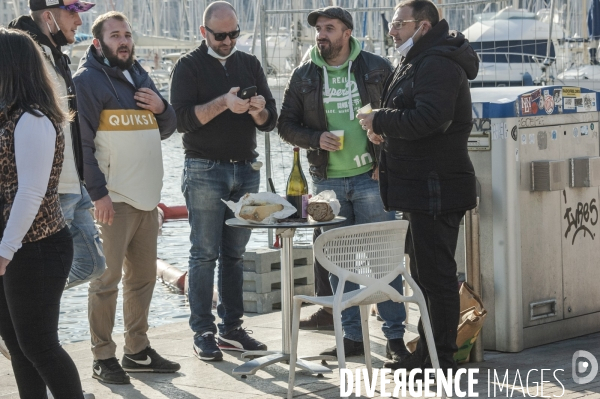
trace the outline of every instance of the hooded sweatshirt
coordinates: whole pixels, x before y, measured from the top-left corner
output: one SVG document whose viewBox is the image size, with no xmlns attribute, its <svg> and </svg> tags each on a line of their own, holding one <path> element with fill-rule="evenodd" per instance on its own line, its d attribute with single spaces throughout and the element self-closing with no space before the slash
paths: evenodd
<svg viewBox="0 0 600 399">
<path fill-rule="evenodd" d="M 412 212 L 421 212 L 433 215 L 470 209 L 476 205 L 476 182 L 474 170 L 468 154 L 467 143 L 472 127 L 472 106 L 468 79 L 476 78 L 479 63 L 476 53 L 460 32 L 450 31 L 446 20 L 442 20 L 417 41 L 388 80 L 383 94 L 382 109 L 375 114 L 373 122 L 373 131 L 386 137 L 380 172 L 380 188 L 385 209 Z"/>
<path fill-rule="evenodd" d="M 77 103 L 74 84 L 71 75 L 69 58 L 61 52 L 60 48 L 55 47 L 50 40 L 40 29 L 30 16 L 22 16 L 8 24 L 10 28 L 17 29 L 28 33 L 40 46 L 51 76 L 55 83 L 61 103 L 61 108 L 65 113 L 72 112 L 77 113 Z M 83 165 L 83 158 L 79 120 L 77 114 L 72 122 L 64 124 L 63 129 L 65 139 L 64 156 L 64 161 L 59 183 L 58 192 L 62 194 L 79 194 L 81 190 L 80 185 L 84 178 Z"/>
<path fill-rule="evenodd" d="M 351 37 L 350 44 L 350 56 L 341 66 L 331 66 L 323 59 L 316 46 L 312 48 L 310 55 L 313 63 L 322 68 L 323 72 L 323 102 L 329 131 L 344 130 L 343 146 L 342 150 L 330 152 L 328 161 L 327 174 L 329 178 L 339 178 L 357 176 L 372 169 L 373 160 L 369 152 L 367 136 L 356 117 L 358 109 L 363 106 L 354 75 L 351 71 L 353 63 L 362 50 L 360 44 L 355 38 Z"/>
<path fill-rule="evenodd" d="M 162 185 L 163 167 L 160 141 L 169 137 L 176 129 L 176 117 L 173 108 L 162 98 L 148 74 L 136 60 L 129 71 L 133 84 L 129 81 L 121 69 L 105 65 L 100 57 L 96 55 L 95 47 L 91 45 L 80 62 L 79 68 L 73 78 L 77 88 L 85 162 L 85 180 L 91 199 L 95 201 L 102 198 L 108 194 L 113 202 L 124 202 L 139 210 L 146 211 L 153 210 L 159 202 Z M 137 106 L 134 96 L 137 90 L 142 87 L 149 88 L 159 95 L 166 107 L 162 114 L 154 114 Z"/>
</svg>

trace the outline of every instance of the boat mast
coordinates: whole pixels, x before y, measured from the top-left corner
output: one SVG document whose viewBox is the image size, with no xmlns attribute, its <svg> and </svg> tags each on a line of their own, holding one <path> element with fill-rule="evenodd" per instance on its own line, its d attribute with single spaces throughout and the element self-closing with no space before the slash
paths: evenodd
<svg viewBox="0 0 600 399">
<path fill-rule="evenodd" d="M 161 11 L 160 0 L 153 0 L 152 7 L 152 13 L 153 23 L 154 33 L 153 31 L 154 36 L 160 36 Z"/>
<path fill-rule="evenodd" d="M 19 17 L 21 15 L 20 10 L 19 4 L 19 0 L 13 0 L 12 2 L 15 15 L 15 19 Z"/>
<path fill-rule="evenodd" d="M 552 41 L 552 36 L 554 21 L 554 17 L 555 7 L 556 3 L 555 0 L 551 0 L 551 5 L 549 27 L 549 36 L 547 44 L 546 58 L 543 63 L 545 70 L 544 69 L 545 75 L 545 79 L 546 85 L 549 81 L 550 73 L 550 68 L 551 63 L 550 56 Z"/>
</svg>

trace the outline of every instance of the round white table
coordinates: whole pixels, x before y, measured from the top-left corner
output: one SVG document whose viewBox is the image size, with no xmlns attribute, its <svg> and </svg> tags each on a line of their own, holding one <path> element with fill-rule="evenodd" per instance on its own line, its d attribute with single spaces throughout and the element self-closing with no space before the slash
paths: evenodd
<svg viewBox="0 0 600 399">
<path fill-rule="evenodd" d="M 273 224 L 250 223 L 236 218 L 228 219 L 225 224 L 232 227 L 255 229 L 276 229 L 276 234 L 281 236 L 281 302 L 282 324 L 282 351 L 249 351 L 242 354 L 242 358 L 254 358 L 232 370 L 234 375 L 243 375 L 254 374 L 260 369 L 275 363 L 289 361 L 290 356 L 293 295 L 294 280 L 293 275 L 293 238 L 297 228 L 315 228 L 343 223 L 347 218 L 338 216 L 332 220 L 325 222 L 316 222 L 312 221 L 302 222 L 284 222 Z M 330 373 L 330 369 L 319 364 L 311 363 L 310 360 L 336 360 L 333 356 L 317 356 L 298 358 L 297 367 L 315 374 Z"/>
</svg>

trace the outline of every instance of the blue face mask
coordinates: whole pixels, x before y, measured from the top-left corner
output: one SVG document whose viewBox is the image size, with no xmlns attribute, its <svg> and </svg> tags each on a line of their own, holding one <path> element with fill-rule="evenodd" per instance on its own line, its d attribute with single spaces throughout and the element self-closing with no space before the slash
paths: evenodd
<svg viewBox="0 0 600 399">
<path fill-rule="evenodd" d="M 404 43 L 398 47 L 396 49 L 397 52 L 405 58 L 409 51 L 413 46 L 414 44 L 413 39 L 416 34 L 420 31 L 423 25 L 421 25 L 413 35 Z"/>
<path fill-rule="evenodd" d="M 102 49 L 101 47 L 97 49 L 102 57 L 103 58 L 103 62 L 106 66 L 111 67 L 112 67 L 111 63 L 110 62 L 104 54 Z"/>
</svg>

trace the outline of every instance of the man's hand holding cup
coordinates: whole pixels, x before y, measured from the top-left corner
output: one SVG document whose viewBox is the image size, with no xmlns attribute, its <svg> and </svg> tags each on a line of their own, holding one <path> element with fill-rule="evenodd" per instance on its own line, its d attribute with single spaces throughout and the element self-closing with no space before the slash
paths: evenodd
<svg viewBox="0 0 600 399">
<path fill-rule="evenodd" d="M 374 133 L 372 125 L 374 116 L 377 110 L 373 110 L 369 103 L 358 110 L 357 118 L 359 119 L 362 129 L 366 131 L 368 139 L 373 143 L 378 145 L 384 142 L 383 137 Z"/>
</svg>

